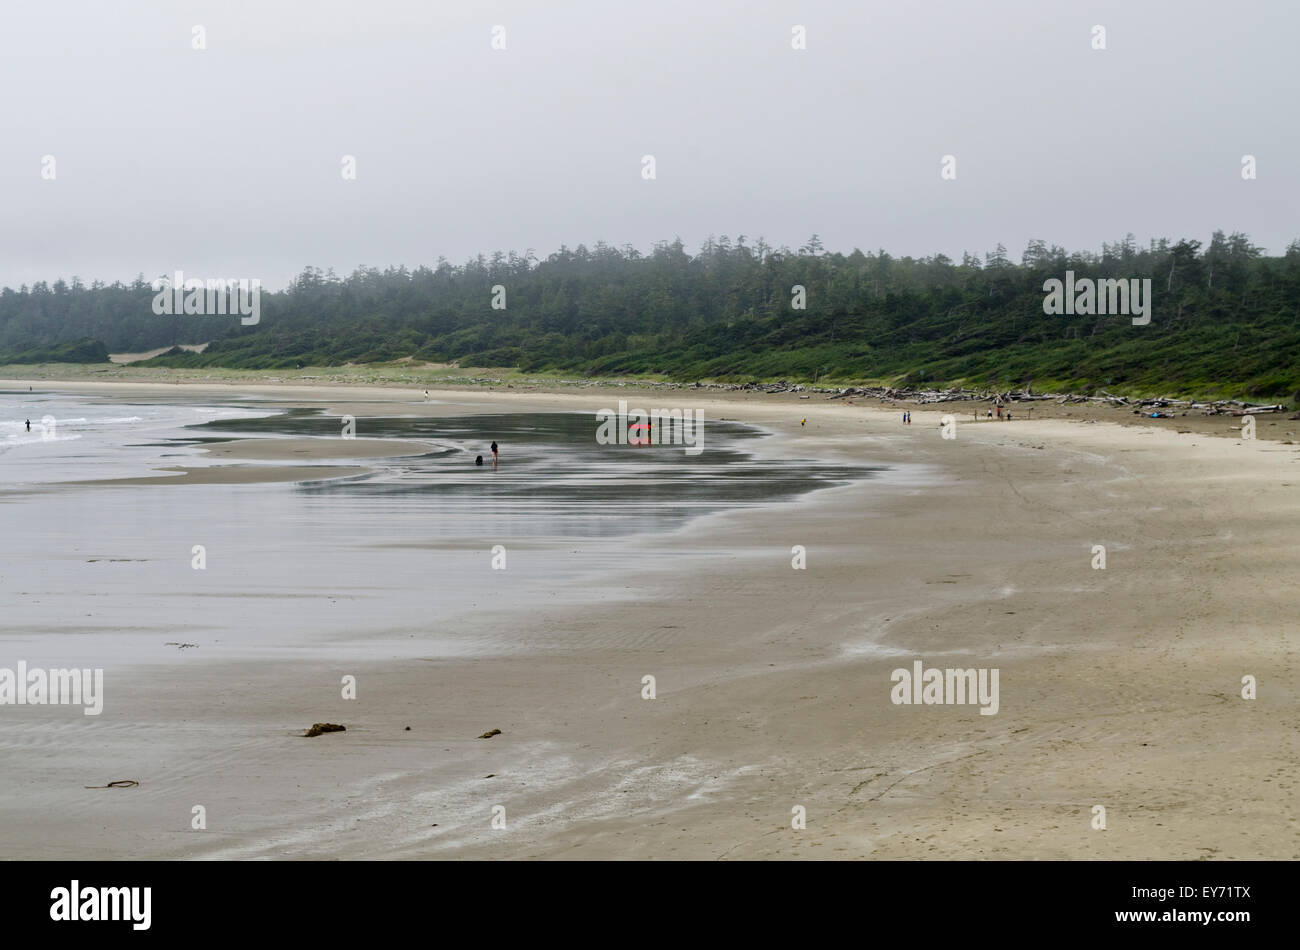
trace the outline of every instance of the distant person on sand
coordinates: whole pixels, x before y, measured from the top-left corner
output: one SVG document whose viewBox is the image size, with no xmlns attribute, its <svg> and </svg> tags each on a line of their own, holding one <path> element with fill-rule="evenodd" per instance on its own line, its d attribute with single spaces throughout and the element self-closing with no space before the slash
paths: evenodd
<svg viewBox="0 0 1300 950">
<path fill-rule="evenodd" d="M 1008 409 L 1006 416 L 1006 421 L 1011 421 L 1012 415 L 1011 416 L 1011 411 Z"/>
<path fill-rule="evenodd" d="M 493 469 L 496 470 L 498 465 L 498 456 L 499 450 L 498 445 L 494 440 L 491 445 L 491 450 L 493 462 Z"/>
<path fill-rule="evenodd" d="M 27 420 L 26 421 L 26 431 L 30 432 L 31 430 L 31 424 L 29 419 Z"/>
<path fill-rule="evenodd" d="M 806 417 L 805 419 L 801 419 L 801 427 L 804 427 L 806 422 Z"/>
</svg>

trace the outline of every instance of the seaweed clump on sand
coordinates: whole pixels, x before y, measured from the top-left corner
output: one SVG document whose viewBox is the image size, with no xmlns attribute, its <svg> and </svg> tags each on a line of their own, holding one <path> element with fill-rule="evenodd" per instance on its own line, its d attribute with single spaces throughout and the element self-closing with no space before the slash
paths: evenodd
<svg viewBox="0 0 1300 950">
<path fill-rule="evenodd" d="M 343 725 L 328 723 L 314 723 L 311 728 L 304 733 L 304 737 L 315 737 L 325 733 L 347 731 Z"/>
</svg>

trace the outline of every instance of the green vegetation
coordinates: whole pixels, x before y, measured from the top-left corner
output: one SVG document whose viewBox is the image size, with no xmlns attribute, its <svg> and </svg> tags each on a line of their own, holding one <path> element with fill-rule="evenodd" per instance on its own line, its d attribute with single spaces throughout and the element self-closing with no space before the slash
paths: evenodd
<svg viewBox="0 0 1300 950">
<path fill-rule="evenodd" d="M 100 363 L 109 361 L 108 349 L 100 340 L 84 339 L 50 346 L 33 348 L 9 353 L 0 351 L 0 365 L 7 364 L 76 363 Z"/>
<path fill-rule="evenodd" d="M 1032 241 L 1017 265 L 1001 246 L 986 256 L 895 258 L 884 252 L 826 253 L 815 236 L 798 251 L 721 237 L 690 256 L 679 241 L 657 244 L 650 254 L 607 246 L 564 248 L 545 259 L 499 253 L 454 266 L 441 259 L 434 268 L 359 269 L 346 279 L 308 267 L 285 291 L 261 294 L 261 323 L 246 327 L 230 316 L 155 316 L 148 282 L 85 287 L 76 282 L 0 291 L 0 353 L 48 349 L 90 336 L 117 353 L 212 340 L 203 354 L 174 349 L 142 365 L 184 368 L 290 369 L 413 359 L 472 367 L 515 366 L 521 373 L 596 376 L 654 375 L 673 380 L 874 382 L 1001 387 L 1032 385 L 1034 389 L 1259 398 L 1275 401 L 1300 400 L 1300 240 L 1280 256 L 1268 257 L 1244 235 L 1216 232 L 1210 242 L 1159 240 L 1140 248 L 1131 236 L 1093 255 Z M 1078 277 L 1152 280 L 1152 323 L 1134 327 L 1127 316 L 1050 316 L 1043 313 L 1044 280 L 1063 279 L 1068 268 Z M 806 310 L 792 309 L 792 287 L 806 287 Z M 505 287 L 506 309 L 491 308 L 496 285 Z"/>
</svg>

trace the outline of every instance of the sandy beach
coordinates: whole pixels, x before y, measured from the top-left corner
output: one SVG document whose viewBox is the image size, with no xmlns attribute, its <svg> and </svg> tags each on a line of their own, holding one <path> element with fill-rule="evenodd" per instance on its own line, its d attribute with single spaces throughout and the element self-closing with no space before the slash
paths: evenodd
<svg viewBox="0 0 1300 950">
<path fill-rule="evenodd" d="M 643 536 L 608 567 L 574 554 L 573 578 L 530 602 L 507 594 L 455 620 L 457 637 L 509 640 L 512 650 L 476 656 L 402 655 L 381 646 L 363 661 L 310 647 L 313 602 L 285 621 L 305 642 L 264 656 L 225 659 L 203 645 L 181 651 L 158 633 L 158 658 L 114 674 L 101 717 L 36 706 L 0 719 L 0 854 L 13 858 L 1101 859 L 1291 859 L 1300 857 L 1297 656 L 1298 422 L 1260 416 L 1258 440 L 1235 439 L 1225 417 L 1144 421 L 1114 410 L 1046 406 L 1010 423 L 974 420 L 974 406 L 891 407 L 790 394 L 654 392 L 615 387 L 566 392 L 416 389 L 12 381 L 4 386 L 138 396 L 177 391 L 243 394 L 252 405 L 311 406 L 360 417 L 597 410 L 618 401 L 689 408 L 770 430 L 756 454 L 890 466 L 883 477 L 817 492 L 794 501 L 699 517 L 677 530 Z M 999 670 L 999 707 L 894 704 L 892 671 L 923 665 Z M 340 459 L 337 439 L 219 445 L 213 466 L 180 478 L 256 482 L 245 460 L 273 461 L 264 477 L 305 478 L 299 464 Z M 369 440 L 312 478 L 352 474 L 402 446 Z M 185 487 L 141 477 L 112 496 L 138 495 L 141 511 Z M 7 661 L 30 641 L 10 629 L 0 640 Z M 348 731 L 305 740 L 300 731 L 328 720 Z M 121 778 L 140 782 L 132 789 L 85 789 Z M 356 699 L 340 696 L 342 677 L 356 677 Z M 955 439 L 940 436 L 943 414 L 955 416 Z M 1244 676 L 1256 680 L 1257 698 L 1242 698 Z M 436 639 L 443 619 L 431 611 L 426 629 Z M 1106 569 L 1094 568 L 1096 545 L 1105 546 Z M 655 699 L 643 698 L 645 676 L 654 676 Z M 806 567 L 793 569 L 794 547 L 804 548 Z"/>
</svg>

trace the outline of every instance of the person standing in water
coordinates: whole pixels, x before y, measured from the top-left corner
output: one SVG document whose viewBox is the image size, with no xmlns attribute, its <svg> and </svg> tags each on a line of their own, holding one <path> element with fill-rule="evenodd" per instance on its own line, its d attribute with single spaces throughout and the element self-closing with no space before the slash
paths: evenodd
<svg viewBox="0 0 1300 950">
<path fill-rule="evenodd" d="M 31 426 L 30 419 L 29 419 L 27 420 L 26 421 L 26 431 L 30 432 L 31 430 Z"/>
<path fill-rule="evenodd" d="M 497 442 L 493 441 L 491 444 L 491 448 L 493 464 L 493 469 L 496 470 L 498 465 L 498 454 L 499 450 Z"/>
</svg>

